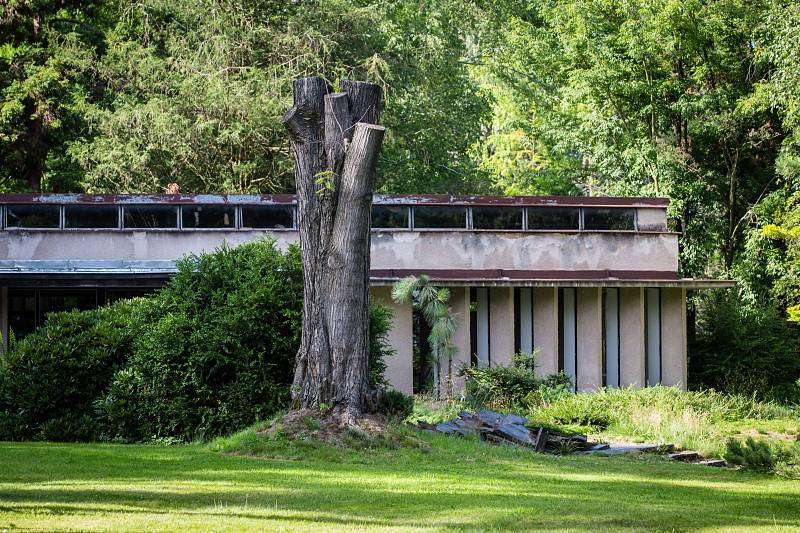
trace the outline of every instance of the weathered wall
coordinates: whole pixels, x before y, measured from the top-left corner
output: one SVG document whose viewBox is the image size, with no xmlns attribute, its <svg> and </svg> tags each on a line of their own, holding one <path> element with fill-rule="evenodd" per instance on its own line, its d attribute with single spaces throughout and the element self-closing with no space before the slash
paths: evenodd
<svg viewBox="0 0 800 533">
<path fill-rule="evenodd" d="M 413 339 L 412 308 L 410 303 L 404 304 L 398 304 L 391 299 L 391 287 L 371 287 L 370 291 L 373 302 L 382 304 L 391 308 L 393 312 L 392 327 L 388 337 L 389 344 L 394 348 L 395 353 L 385 361 L 387 367 L 385 376 L 390 385 L 396 389 L 406 394 L 413 394 Z"/>
<path fill-rule="evenodd" d="M 577 366 L 576 370 L 578 391 L 592 391 L 602 387 L 602 312 L 601 287 L 577 288 Z"/>
<path fill-rule="evenodd" d="M 558 365 L 559 338 L 558 333 L 558 304 L 557 295 L 559 290 L 555 287 L 546 287 L 533 289 L 534 327 L 533 339 L 534 349 L 538 351 L 537 372 L 540 376 L 558 373 Z"/>
<path fill-rule="evenodd" d="M 677 236 L 672 234 L 596 233 L 545 233 L 449 231 L 375 231 L 372 236 L 372 269 L 499 269 L 522 270 L 631 270 L 676 271 L 678 266 Z M 190 253 L 209 252 L 224 243 L 234 246 L 270 234 L 275 237 L 282 248 L 297 240 L 297 232 L 293 231 L 135 231 L 62 231 L 0 230 L 0 258 L 20 260 L 173 260 Z"/>
<path fill-rule="evenodd" d="M 670 386 L 677 386 L 685 389 L 687 385 L 687 372 L 686 301 L 686 289 L 674 288 L 661 288 L 661 376 L 662 384 Z"/>
<path fill-rule="evenodd" d="M 457 353 L 453 360 L 453 376 L 450 377 L 453 381 L 454 391 L 461 391 L 464 387 L 464 379 L 458 376 L 459 370 L 462 366 L 471 364 L 470 312 L 470 291 L 469 287 L 452 287 L 451 292 L 450 305 L 452 310 L 457 316 L 459 327 L 455 333 L 453 340 L 457 349 Z"/>
<path fill-rule="evenodd" d="M 645 349 L 644 326 L 644 289 L 640 287 L 620 288 L 620 387 L 630 386 L 639 387 L 645 386 Z"/>
<path fill-rule="evenodd" d="M 515 323 L 514 310 L 514 287 L 499 287 L 489 289 L 490 293 L 490 360 L 492 366 L 510 366 L 515 346 L 515 334 L 514 327 Z"/>
</svg>

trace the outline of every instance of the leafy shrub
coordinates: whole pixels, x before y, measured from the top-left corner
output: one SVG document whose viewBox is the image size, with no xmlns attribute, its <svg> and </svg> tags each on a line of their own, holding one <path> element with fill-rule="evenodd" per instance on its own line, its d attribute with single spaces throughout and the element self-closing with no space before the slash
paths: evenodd
<svg viewBox="0 0 800 533">
<path fill-rule="evenodd" d="M 163 290 L 150 297 L 118 302 L 102 309 L 51 314 L 43 327 L 22 340 L 14 342 L 0 367 L 0 439 L 16 439 L 148 441 L 163 438 L 198 439 L 230 432 L 267 417 L 286 406 L 299 339 L 302 308 L 302 275 L 298 248 L 280 252 L 272 240 L 265 240 L 180 260 L 177 273 Z M 370 311 L 370 377 L 373 384 L 383 384 L 384 358 L 393 352 L 386 342 L 391 325 L 391 309 L 377 306 Z"/>
<path fill-rule="evenodd" d="M 372 385 L 384 385 L 387 383 L 384 376 L 386 368 L 385 359 L 394 355 L 395 351 L 389 343 L 388 337 L 392 327 L 393 310 L 388 306 L 377 304 L 371 304 L 369 312 L 370 312 L 369 367 L 369 380 Z"/>
<path fill-rule="evenodd" d="M 476 367 L 464 367 L 461 372 L 466 379 L 465 392 L 465 403 L 473 408 L 486 407 L 497 409 L 513 409 L 523 404 L 526 398 L 540 390 L 545 383 L 547 387 L 558 387 L 565 377 L 548 377 L 543 380 L 535 375 L 534 369 L 535 355 L 521 353 L 514 355 L 512 366 Z M 565 382 L 570 383 L 567 376 Z"/>
<path fill-rule="evenodd" d="M 115 372 L 122 367 L 130 353 L 132 340 L 140 325 L 133 319 L 136 309 L 142 305 L 140 300 L 118 302 L 111 306 L 86 312 L 74 311 L 48 315 L 45 326 L 23 339 L 13 342 L 0 368 L 0 439 L 92 440 L 99 437 L 97 422 L 88 423 L 94 416 L 93 400 L 103 393 Z"/>
<path fill-rule="evenodd" d="M 299 342 L 302 290 L 302 278 L 298 249 L 292 246 L 285 255 L 271 243 L 248 243 L 233 249 L 224 247 L 211 254 L 184 258 L 178 262 L 178 272 L 167 286 L 142 310 L 143 334 L 135 339 L 133 352 L 125 367 L 117 373 L 107 393 L 97 404 L 116 436 L 129 440 L 174 436 L 191 439 L 231 432 L 272 414 L 287 404 L 295 354 Z"/>
<path fill-rule="evenodd" d="M 394 389 L 384 391 L 379 397 L 378 402 L 378 412 L 383 414 L 392 419 L 403 420 L 410 416 L 414 409 L 414 398 Z"/>
<path fill-rule="evenodd" d="M 739 394 L 755 394 L 762 398 L 786 402 L 799 400 L 796 383 L 800 375 L 800 327 L 787 321 L 784 310 L 778 306 L 767 305 L 762 307 L 744 306 L 734 290 L 722 291 L 710 291 L 703 296 L 699 307 L 697 341 L 690 346 L 689 373 L 695 387 L 708 388 Z"/>
<path fill-rule="evenodd" d="M 744 441 L 736 439 L 728 440 L 724 457 L 727 462 L 755 470 L 766 471 L 793 478 L 800 478 L 800 444 L 760 440 L 749 437 Z"/>
</svg>

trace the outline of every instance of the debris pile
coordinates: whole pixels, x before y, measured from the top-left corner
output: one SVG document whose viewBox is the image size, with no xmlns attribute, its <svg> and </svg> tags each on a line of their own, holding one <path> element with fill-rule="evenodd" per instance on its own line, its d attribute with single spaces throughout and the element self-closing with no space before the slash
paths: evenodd
<svg viewBox="0 0 800 533">
<path fill-rule="evenodd" d="M 463 411 L 453 420 L 437 424 L 419 423 L 421 428 L 445 434 L 462 436 L 477 435 L 484 441 L 501 444 L 502 443 L 519 445 L 531 447 L 540 452 L 558 454 L 588 452 L 603 450 L 609 447 L 605 444 L 589 442 L 585 435 L 575 434 L 566 434 L 542 427 L 530 429 L 525 426 L 528 419 L 518 415 L 510 414 L 506 415 L 488 410 L 483 410 L 473 413 Z"/>
<path fill-rule="evenodd" d="M 512 414 L 507 415 L 489 410 L 481 410 L 474 413 L 463 411 L 453 420 L 436 424 L 421 422 L 417 424 L 419 428 L 449 435 L 462 436 L 478 435 L 481 439 L 490 443 L 519 445 L 532 448 L 541 453 L 590 455 L 594 454 L 611 455 L 625 455 L 647 453 L 665 454 L 670 460 L 708 466 L 724 467 L 728 464 L 722 459 L 704 459 L 695 451 L 676 451 L 671 444 L 636 443 L 622 442 L 609 444 L 589 441 L 585 435 L 577 434 L 568 434 L 542 427 L 526 428 L 527 418 Z"/>
</svg>

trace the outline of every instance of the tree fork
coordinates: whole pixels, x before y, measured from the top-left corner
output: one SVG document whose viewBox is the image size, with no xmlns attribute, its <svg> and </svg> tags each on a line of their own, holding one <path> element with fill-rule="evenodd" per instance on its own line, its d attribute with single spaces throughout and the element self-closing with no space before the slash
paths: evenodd
<svg viewBox="0 0 800 533">
<path fill-rule="evenodd" d="M 377 159 L 385 129 L 377 125 L 381 93 L 379 86 L 367 82 L 341 81 L 341 93 L 334 93 L 321 77 L 294 80 L 294 105 L 282 118 L 289 134 L 296 165 L 295 173 L 298 202 L 298 222 L 304 279 L 303 324 L 292 389 L 292 409 L 318 409 L 326 403 L 336 415 L 351 421 L 364 411 L 369 393 L 368 378 L 369 273 L 371 205 Z"/>
</svg>

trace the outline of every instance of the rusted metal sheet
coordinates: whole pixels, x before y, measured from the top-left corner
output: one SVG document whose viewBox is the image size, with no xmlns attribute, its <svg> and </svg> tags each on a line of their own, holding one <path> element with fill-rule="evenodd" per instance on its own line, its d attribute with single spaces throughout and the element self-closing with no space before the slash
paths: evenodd
<svg viewBox="0 0 800 533">
<path fill-rule="evenodd" d="M 499 196 L 413 195 L 375 195 L 372 202 L 376 205 L 412 206 L 417 205 L 509 206 L 604 207 L 650 207 L 665 208 L 669 203 L 668 198 L 636 197 Z M 0 194 L 0 203 L 7 204 L 117 204 L 125 205 L 138 204 L 236 204 L 259 205 L 296 205 L 296 196 L 292 194 L 260 195 L 165 194 L 31 194 L 15 193 L 13 194 Z"/>
</svg>

